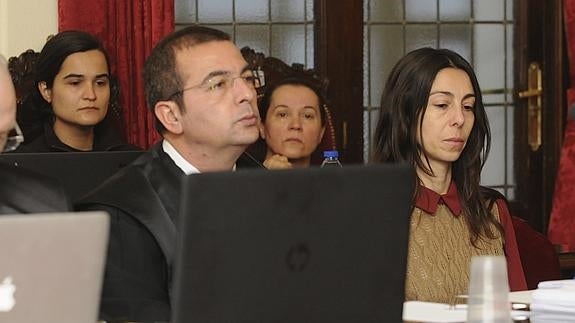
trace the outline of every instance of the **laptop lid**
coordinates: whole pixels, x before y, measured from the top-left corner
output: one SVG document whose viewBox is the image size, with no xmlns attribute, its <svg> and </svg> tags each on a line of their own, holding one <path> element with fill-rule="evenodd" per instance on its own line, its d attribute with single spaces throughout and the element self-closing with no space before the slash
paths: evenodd
<svg viewBox="0 0 575 323">
<path fill-rule="evenodd" d="M 22 153 L 0 154 L 0 161 L 37 172 L 54 178 L 59 181 L 70 198 L 72 202 L 76 201 L 115 173 L 120 169 L 130 163 L 143 153 L 142 151 L 107 151 L 105 152 L 68 152 L 34 153 Z"/>
<path fill-rule="evenodd" d="M 187 176 L 184 181 L 181 211 L 181 234 L 175 273 L 173 318 L 176 323 L 209 322 L 401 322 L 407 252 L 409 221 L 414 186 L 414 171 L 405 165 L 373 165 L 326 169 L 314 168 L 283 171 L 251 171 L 228 173 L 208 173 Z"/>
<path fill-rule="evenodd" d="M 109 218 L 105 212 L 84 212 L 82 213 L 67 213 L 12 215 L 0 217 L 0 284 L 0 322 L 48 322 L 93 323 L 97 321 L 100 295 L 109 227 Z"/>
</svg>

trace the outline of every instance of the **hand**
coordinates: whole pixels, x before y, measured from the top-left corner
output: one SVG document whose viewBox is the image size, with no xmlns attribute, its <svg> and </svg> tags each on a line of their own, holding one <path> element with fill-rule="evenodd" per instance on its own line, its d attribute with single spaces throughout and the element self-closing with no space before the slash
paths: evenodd
<svg viewBox="0 0 575 323">
<path fill-rule="evenodd" d="M 275 154 L 268 158 L 263 162 L 263 165 L 268 169 L 289 169 L 293 168 L 293 165 L 289 162 L 287 157 L 283 156 L 284 155 Z"/>
</svg>

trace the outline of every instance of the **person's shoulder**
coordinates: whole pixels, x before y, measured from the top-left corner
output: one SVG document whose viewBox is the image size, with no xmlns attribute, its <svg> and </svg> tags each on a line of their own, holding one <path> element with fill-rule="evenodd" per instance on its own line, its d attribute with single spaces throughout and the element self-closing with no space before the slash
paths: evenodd
<svg viewBox="0 0 575 323">
<path fill-rule="evenodd" d="M 83 201 L 88 197 L 92 197 L 97 196 L 103 193 L 111 190 L 115 192 L 125 188 L 132 179 L 133 178 L 139 176 L 141 173 L 141 168 L 142 164 L 141 161 L 141 156 L 130 164 L 124 167 L 111 176 L 89 193 L 86 197 L 82 198 Z M 141 189 L 138 187 L 133 187 L 134 190 Z"/>
<path fill-rule="evenodd" d="M 75 209 L 79 211 L 94 210 L 99 210 L 108 212 L 111 216 L 113 221 L 125 223 L 117 226 L 145 226 L 146 220 L 159 216 L 164 209 L 152 183 L 152 178 L 165 178 L 160 174 L 154 173 L 150 170 L 163 166 L 157 166 L 155 152 L 153 151 L 147 151 L 130 164 L 120 170 L 75 203 Z"/>
<path fill-rule="evenodd" d="M 492 201 L 501 200 L 506 201 L 506 197 L 500 192 L 492 188 L 481 186 L 480 189 L 481 196 L 482 196 L 484 200 L 488 201 Z"/>
<path fill-rule="evenodd" d="M 118 171 L 95 188 L 85 196 L 80 199 L 77 204 L 79 206 L 95 204 L 110 205 L 120 205 L 126 203 L 127 199 L 125 198 L 128 192 L 141 192 L 149 187 L 147 178 L 147 169 L 155 158 L 153 151 L 146 151 L 129 164 Z"/>
<path fill-rule="evenodd" d="M 99 138 L 95 138 L 93 150 L 96 151 L 140 151 L 144 150 L 140 147 L 116 138 L 110 139 L 103 141 Z"/>
<path fill-rule="evenodd" d="M 237 159 L 236 164 L 237 169 L 241 170 L 242 169 L 266 169 L 262 164 L 261 162 L 260 162 L 248 152 L 245 152 Z"/>
<path fill-rule="evenodd" d="M 49 145 L 46 140 L 45 134 L 41 134 L 29 142 L 27 142 L 22 145 L 15 150 L 14 153 L 29 153 L 46 152 L 50 152 L 53 150 L 51 150 Z"/>
<path fill-rule="evenodd" d="M 499 213 L 501 213 L 503 208 L 505 209 L 504 211 L 508 213 L 509 208 L 507 198 L 500 192 L 494 189 L 487 187 L 481 186 L 480 189 L 481 195 L 486 204 L 487 207 L 490 211 L 494 205 L 498 205 Z"/>
<path fill-rule="evenodd" d="M 138 146 L 132 144 L 126 143 L 119 143 L 115 145 L 110 147 L 108 151 L 142 151 L 143 149 Z"/>
<path fill-rule="evenodd" d="M 115 128 L 103 121 L 102 123 L 95 127 L 95 133 L 93 150 L 96 151 L 141 151 L 142 148 L 132 144 L 128 143 L 125 139 Z"/>
</svg>

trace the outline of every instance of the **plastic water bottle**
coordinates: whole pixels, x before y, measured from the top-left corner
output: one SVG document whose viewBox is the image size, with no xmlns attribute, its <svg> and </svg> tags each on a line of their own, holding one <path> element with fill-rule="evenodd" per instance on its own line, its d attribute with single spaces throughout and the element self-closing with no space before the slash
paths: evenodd
<svg viewBox="0 0 575 323">
<path fill-rule="evenodd" d="M 343 167 L 338 158 L 339 154 L 337 150 L 330 150 L 328 151 L 324 151 L 323 155 L 324 159 L 320 167 Z"/>
</svg>

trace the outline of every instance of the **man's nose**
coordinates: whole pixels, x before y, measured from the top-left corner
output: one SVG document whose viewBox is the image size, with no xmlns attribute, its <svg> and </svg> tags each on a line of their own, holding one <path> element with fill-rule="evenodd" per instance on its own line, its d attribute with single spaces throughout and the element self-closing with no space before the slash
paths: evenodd
<svg viewBox="0 0 575 323">
<path fill-rule="evenodd" d="M 233 79 L 231 84 L 232 90 L 236 95 L 239 99 L 239 102 L 247 101 L 251 101 L 256 95 L 256 90 L 252 85 L 247 82 L 250 82 L 242 77 L 238 77 Z"/>
</svg>

